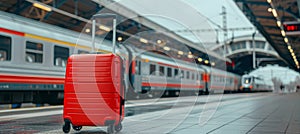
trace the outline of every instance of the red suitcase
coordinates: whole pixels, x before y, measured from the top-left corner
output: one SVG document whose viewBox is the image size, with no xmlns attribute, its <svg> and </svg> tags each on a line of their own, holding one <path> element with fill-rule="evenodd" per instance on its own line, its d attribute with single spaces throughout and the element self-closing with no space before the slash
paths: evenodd
<svg viewBox="0 0 300 134">
<path fill-rule="evenodd" d="M 108 126 L 107 133 L 113 133 L 115 129 L 115 131 L 120 131 L 122 128 L 121 122 L 124 117 L 124 90 L 122 84 L 122 62 L 119 56 L 112 54 L 88 54 L 84 55 L 74 55 L 69 57 L 66 72 L 64 94 L 64 106 L 63 117 L 64 121 L 63 130 L 66 133 L 70 132 L 71 124 L 74 130 L 78 131 L 84 126 Z"/>
</svg>

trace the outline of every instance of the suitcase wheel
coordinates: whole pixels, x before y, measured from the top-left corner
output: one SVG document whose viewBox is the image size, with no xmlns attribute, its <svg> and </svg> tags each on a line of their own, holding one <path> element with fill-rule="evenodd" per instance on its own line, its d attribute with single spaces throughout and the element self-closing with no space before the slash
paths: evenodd
<svg viewBox="0 0 300 134">
<path fill-rule="evenodd" d="M 108 125 L 107 129 L 107 133 L 109 134 L 113 134 L 114 133 L 114 129 L 115 129 L 113 124 L 109 124 L 111 125 Z"/>
<path fill-rule="evenodd" d="M 69 121 L 65 121 L 65 122 L 62 128 L 64 133 L 69 133 L 70 131 L 71 126 L 69 125 L 71 125 Z"/>
<path fill-rule="evenodd" d="M 72 126 L 75 131 L 80 131 L 82 128 L 82 126 Z"/>
<path fill-rule="evenodd" d="M 120 132 L 122 129 L 122 124 L 120 122 L 119 124 L 114 127 L 116 128 L 114 128 L 116 132 Z"/>
</svg>

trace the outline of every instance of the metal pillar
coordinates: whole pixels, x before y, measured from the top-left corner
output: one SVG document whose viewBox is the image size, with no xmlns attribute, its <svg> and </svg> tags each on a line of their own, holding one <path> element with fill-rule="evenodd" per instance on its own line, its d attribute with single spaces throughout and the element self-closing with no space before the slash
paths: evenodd
<svg viewBox="0 0 300 134">
<path fill-rule="evenodd" d="M 256 54 L 255 50 L 256 46 L 255 42 L 255 38 L 256 30 L 252 35 L 252 40 L 253 54 L 253 69 L 257 68 L 256 67 Z"/>
<path fill-rule="evenodd" d="M 116 38 L 116 18 L 114 18 L 113 21 L 113 40 L 112 38 L 113 42 L 112 40 L 113 46 L 112 53 L 115 54 Z"/>
<path fill-rule="evenodd" d="M 223 40 L 224 44 L 224 57 L 226 57 L 226 53 L 227 49 L 226 41 L 228 36 L 228 32 L 227 29 L 228 31 L 227 26 L 227 16 L 225 15 L 227 15 L 226 11 L 226 7 L 224 6 L 222 6 L 222 14 L 221 12 L 223 23 L 223 29 L 222 27 L 224 34 L 224 38 L 223 36 L 224 42 Z"/>
<path fill-rule="evenodd" d="M 92 53 L 96 52 L 95 51 L 95 32 L 96 26 L 96 22 L 95 18 L 93 18 L 92 23 Z"/>
</svg>

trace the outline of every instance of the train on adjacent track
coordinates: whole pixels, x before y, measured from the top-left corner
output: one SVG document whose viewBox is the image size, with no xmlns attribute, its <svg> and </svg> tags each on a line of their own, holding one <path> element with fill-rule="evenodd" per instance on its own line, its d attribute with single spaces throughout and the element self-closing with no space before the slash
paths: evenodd
<svg viewBox="0 0 300 134">
<path fill-rule="evenodd" d="M 5 104 L 31 102 L 41 104 L 45 103 L 52 104 L 61 104 L 63 101 L 63 95 L 65 72 L 68 57 L 72 54 L 87 54 L 91 49 L 88 44 L 91 44 L 90 37 L 86 35 L 51 25 L 3 12 L 0 12 L 0 103 Z M 241 85 L 241 76 L 222 70 L 206 66 L 188 62 L 151 52 L 139 53 L 139 49 L 132 47 L 123 45 L 119 45 L 117 53 L 126 61 L 124 75 L 128 97 L 138 98 L 145 96 L 151 97 L 160 96 L 174 96 L 184 93 L 207 94 L 210 92 L 236 91 Z M 102 40 L 101 43 L 96 44 L 98 52 L 109 53 L 111 49 L 110 41 Z"/>
<path fill-rule="evenodd" d="M 267 83 L 263 78 L 258 76 L 252 75 L 243 75 L 242 78 L 242 84 L 240 88 L 243 91 L 253 92 L 253 91 L 257 92 L 260 91 L 273 91 L 274 87 L 272 85 L 268 84 Z"/>
</svg>

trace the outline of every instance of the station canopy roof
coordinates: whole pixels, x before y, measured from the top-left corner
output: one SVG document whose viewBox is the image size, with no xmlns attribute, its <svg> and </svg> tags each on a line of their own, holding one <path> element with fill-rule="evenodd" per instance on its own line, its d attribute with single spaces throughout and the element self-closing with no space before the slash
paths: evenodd
<svg viewBox="0 0 300 134">
<path fill-rule="evenodd" d="M 299 73 L 299 64 L 298 62 L 300 58 L 300 36 L 296 34 L 289 34 L 285 28 L 285 24 L 291 22 L 298 22 L 300 18 L 299 10 L 300 6 L 298 2 L 300 0 L 235 0 L 236 3 L 242 11 L 257 29 L 267 40 L 285 61 L 289 64 L 290 68 L 296 69 Z"/>
<path fill-rule="evenodd" d="M 133 11 L 121 4 L 116 4 L 112 6 L 107 6 L 114 2 L 110 0 L 0 0 L 0 10 L 29 18 L 79 32 L 85 32 L 91 34 L 91 30 L 85 30 L 91 28 L 91 18 L 99 12 L 104 13 L 109 13 L 118 14 L 117 36 L 122 38 L 121 42 L 130 39 L 129 43 L 136 45 L 138 47 L 145 49 L 153 49 L 154 45 L 158 51 L 173 51 L 173 53 L 180 53 L 177 51 L 188 50 L 183 52 L 179 58 L 188 59 L 193 59 L 191 58 L 186 58 L 192 53 L 196 59 L 200 57 L 204 60 L 219 61 L 231 62 L 230 60 L 218 55 L 211 51 L 204 48 L 182 36 L 153 21 Z M 112 32 L 108 32 L 104 38 L 111 40 L 112 36 Z M 43 9 L 35 5 L 33 5 L 36 3 L 49 8 L 50 9 Z M 97 32 L 101 37 L 101 32 Z M 166 47 L 167 45 L 170 50 L 168 50 Z M 153 46 L 146 44 L 154 44 Z M 187 49 L 181 47 L 187 47 Z M 103 33 L 103 29 L 101 29 Z M 138 38 L 131 38 L 136 37 Z"/>
</svg>

